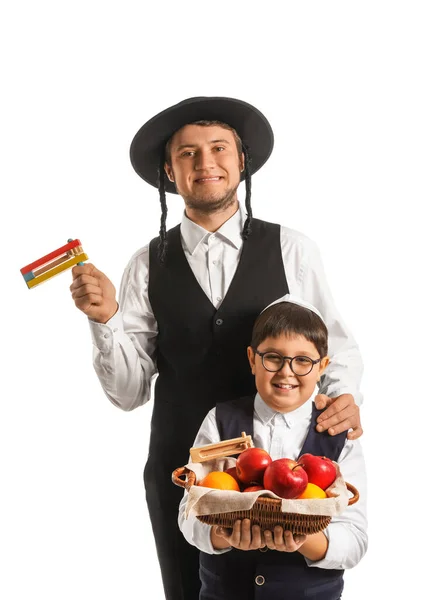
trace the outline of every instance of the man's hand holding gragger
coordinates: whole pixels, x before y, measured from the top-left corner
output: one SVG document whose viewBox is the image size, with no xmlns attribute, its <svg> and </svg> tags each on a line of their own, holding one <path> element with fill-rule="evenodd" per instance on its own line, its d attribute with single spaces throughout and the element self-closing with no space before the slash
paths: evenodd
<svg viewBox="0 0 442 600">
<path fill-rule="evenodd" d="M 90 262 L 82 266 L 76 266 L 72 269 L 73 281 L 70 288 L 74 302 L 78 309 L 88 316 L 88 318 L 99 323 L 106 323 L 118 311 L 118 306 L 115 287 L 105 274 L 100 271 Z"/>
</svg>

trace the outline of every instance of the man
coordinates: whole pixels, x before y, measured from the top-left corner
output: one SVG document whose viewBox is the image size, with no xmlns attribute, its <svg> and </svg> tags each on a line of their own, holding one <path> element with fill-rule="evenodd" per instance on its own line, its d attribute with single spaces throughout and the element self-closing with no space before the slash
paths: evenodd
<svg viewBox="0 0 442 600">
<path fill-rule="evenodd" d="M 198 552 L 185 542 L 176 524 L 181 491 L 170 482 L 172 471 L 187 462 L 189 448 L 206 413 L 217 403 L 255 392 L 244 348 L 248 346 L 254 320 L 266 305 L 287 293 L 294 293 L 319 308 L 329 328 L 331 363 L 327 375 L 320 380 L 321 395 L 316 399 L 318 409 L 330 404 L 319 426 L 335 434 L 353 428 L 348 436 L 354 439 L 362 435 L 355 395 L 360 404 L 359 381 L 363 370 L 357 346 L 338 314 L 325 281 L 319 254 L 313 242 L 298 232 L 251 218 L 251 177 L 267 160 L 273 148 L 273 134 L 267 119 L 252 105 L 230 98 L 190 98 L 156 115 L 139 130 L 131 144 L 131 161 L 137 173 L 151 185 L 158 185 L 162 210 L 160 236 L 138 251 L 132 258 L 124 274 L 118 304 L 113 284 L 91 264 L 73 268 L 72 296 L 77 307 L 89 317 L 94 343 L 94 366 L 107 397 L 118 407 L 129 411 L 150 399 L 150 380 L 157 373 L 149 455 L 144 475 L 147 499 L 167 600 L 194 600 L 199 596 Z M 166 192 L 181 194 L 186 206 L 181 225 L 166 232 Z M 247 215 L 238 202 L 237 191 L 241 179 L 245 179 Z"/>
</svg>

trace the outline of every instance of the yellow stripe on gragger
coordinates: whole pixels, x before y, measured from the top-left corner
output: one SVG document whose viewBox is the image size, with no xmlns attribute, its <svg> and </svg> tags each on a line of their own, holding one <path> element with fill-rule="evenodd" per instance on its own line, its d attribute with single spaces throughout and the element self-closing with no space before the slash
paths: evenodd
<svg viewBox="0 0 442 600">
<path fill-rule="evenodd" d="M 82 253 L 72 258 L 65 262 L 44 273 L 43 273 L 28 281 L 26 281 L 28 288 L 34 287 L 71 267 L 72 267 L 81 262 L 88 260 L 88 256 L 86 253 Z"/>
</svg>

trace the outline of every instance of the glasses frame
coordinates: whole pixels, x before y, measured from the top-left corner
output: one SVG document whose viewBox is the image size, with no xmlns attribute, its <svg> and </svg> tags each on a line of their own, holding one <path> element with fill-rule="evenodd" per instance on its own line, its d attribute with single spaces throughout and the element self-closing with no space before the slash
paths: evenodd
<svg viewBox="0 0 442 600">
<path fill-rule="evenodd" d="M 254 348 L 254 352 L 261 357 L 263 368 L 269 372 L 276 373 L 283 369 L 286 360 L 288 360 L 291 371 L 298 377 L 302 377 L 310 374 L 312 371 L 315 365 L 321 361 L 321 357 L 315 360 L 303 355 L 299 355 L 292 357 L 282 355 L 278 352 L 274 351 L 261 352 Z M 264 363 L 264 358 L 266 354 L 277 354 L 284 360 L 280 368 L 276 370 L 272 370 L 267 368 Z M 297 358 L 304 358 L 311 362 L 311 366 L 310 370 L 306 373 L 300 374 L 296 373 L 293 367 L 293 361 Z"/>
</svg>

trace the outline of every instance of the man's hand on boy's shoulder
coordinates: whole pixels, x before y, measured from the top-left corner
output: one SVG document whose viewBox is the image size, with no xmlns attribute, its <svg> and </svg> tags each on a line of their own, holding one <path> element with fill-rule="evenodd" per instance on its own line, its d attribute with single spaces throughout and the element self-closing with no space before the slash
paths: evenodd
<svg viewBox="0 0 442 600">
<path fill-rule="evenodd" d="M 355 402 L 354 397 L 350 394 L 344 394 L 335 398 L 330 398 L 323 394 L 318 394 L 315 399 L 315 405 L 318 410 L 327 409 L 317 418 L 318 424 L 316 428 L 319 432 L 327 430 L 330 435 L 336 435 L 340 433 L 351 429 L 353 431 L 348 431 L 347 438 L 350 440 L 354 440 L 362 436 L 363 430 L 361 426 L 359 406 Z"/>
</svg>

